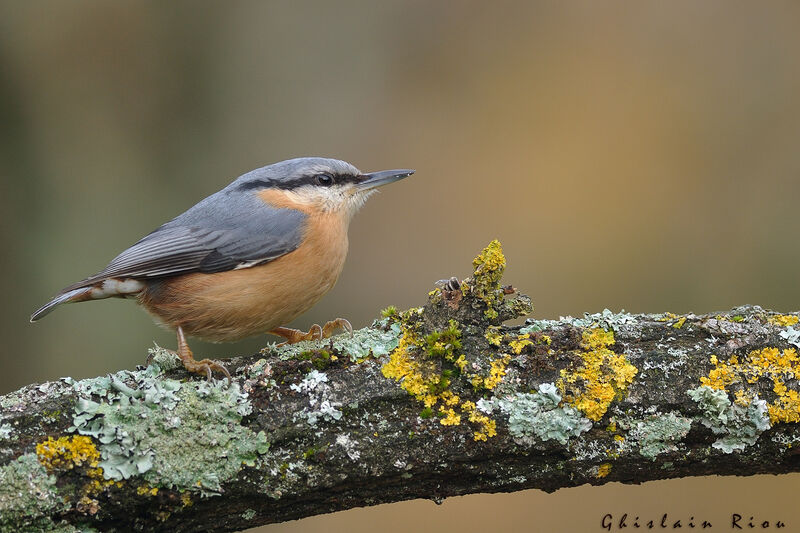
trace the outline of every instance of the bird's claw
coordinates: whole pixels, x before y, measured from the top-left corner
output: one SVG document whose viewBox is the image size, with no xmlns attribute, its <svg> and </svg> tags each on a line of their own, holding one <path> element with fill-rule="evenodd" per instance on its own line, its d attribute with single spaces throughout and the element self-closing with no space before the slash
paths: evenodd
<svg viewBox="0 0 800 533">
<path fill-rule="evenodd" d="M 335 330 L 340 328 L 346 330 L 352 337 L 353 333 L 353 327 L 348 320 L 341 318 L 337 318 L 327 322 L 322 327 L 318 324 L 313 324 L 307 333 L 296 329 L 280 327 L 274 329 L 268 332 L 277 336 L 284 337 L 285 341 L 277 345 L 277 347 L 294 344 L 303 341 L 316 341 L 326 339 L 332 336 Z"/>
<path fill-rule="evenodd" d="M 322 339 L 331 337 L 335 330 L 340 328 L 346 330 L 350 336 L 353 336 L 353 328 L 351 324 L 348 320 L 341 318 L 337 318 L 327 322 L 322 329 Z"/>
<path fill-rule="evenodd" d="M 191 360 L 184 360 L 184 366 L 187 371 L 203 375 L 204 373 L 210 382 L 213 378 L 212 372 L 218 372 L 225 375 L 229 383 L 232 381 L 231 375 L 224 365 L 218 362 L 210 359 L 204 359 L 199 361 Z"/>
</svg>

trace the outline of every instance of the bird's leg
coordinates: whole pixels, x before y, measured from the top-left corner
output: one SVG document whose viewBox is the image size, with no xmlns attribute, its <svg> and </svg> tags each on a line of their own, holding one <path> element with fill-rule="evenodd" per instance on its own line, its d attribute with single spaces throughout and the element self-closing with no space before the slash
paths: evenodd
<svg viewBox="0 0 800 533">
<path fill-rule="evenodd" d="M 230 374 L 226 368 L 218 362 L 208 359 L 204 359 L 199 361 L 195 360 L 186 340 L 182 327 L 178 326 L 177 331 L 177 348 L 176 355 L 179 357 L 187 371 L 207 376 L 208 381 L 212 379 L 212 371 L 216 371 L 225 375 L 230 383 L 231 379 Z"/>
<path fill-rule="evenodd" d="M 287 344 L 294 344 L 301 341 L 310 340 L 322 340 L 330 337 L 337 328 L 345 329 L 352 335 L 353 329 L 350 323 L 346 319 L 339 318 L 328 322 L 321 327 L 317 324 L 313 324 L 307 333 L 300 330 L 283 327 L 278 327 L 268 332 L 270 334 L 282 337 L 287 340 L 277 346 L 283 346 Z"/>
</svg>

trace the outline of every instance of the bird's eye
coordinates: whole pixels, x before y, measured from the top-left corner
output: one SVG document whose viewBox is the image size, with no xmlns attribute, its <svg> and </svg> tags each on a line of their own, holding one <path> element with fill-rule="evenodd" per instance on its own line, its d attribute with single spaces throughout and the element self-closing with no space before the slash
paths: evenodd
<svg viewBox="0 0 800 533">
<path fill-rule="evenodd" d="M 328 187 L 334 184 L 334 178 L 330 174 L 322 173 L 315 176 L 315 180 L 318 185 L 324 186 Z"/>
</svg>

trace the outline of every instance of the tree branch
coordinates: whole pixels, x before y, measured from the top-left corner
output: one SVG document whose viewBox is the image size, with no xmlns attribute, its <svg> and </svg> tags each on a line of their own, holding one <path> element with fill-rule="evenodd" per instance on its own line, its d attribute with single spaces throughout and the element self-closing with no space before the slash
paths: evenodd
<svg viewBox="0 0 800 533">
<path fill-rule="evenodd" d="M 228 361 L 234 383 L 204 381 L 181 370 L 170 353 L 156 348 L 151 366 L 81 381 L 69 379 L 29 386 L 0 398 L 0 530 L 5 531 L 93 528 L 106 531 L 229 531 L 360 506 L 418 498 L 441 499 L 453 495 L 538 488 L 547 491 L 580 484 L 629 483 L 696 475 L 741 475 L 800 472 L 800 410 L 797 314 L 781 315 L 750 306 L 710 315 L 633 315 L 607 312 L 555 321 L 528 320 L 523 326 L 502 326 L 503 322 L 531 311 L 530 299 L 499 283 L 506 262 L 496 241 L 475 260 L 473 277 L 439 283 L 424 307 L 399 313 L 391 308 L 371 327 L 327 341 L 302 343 Z"/>
</svg>

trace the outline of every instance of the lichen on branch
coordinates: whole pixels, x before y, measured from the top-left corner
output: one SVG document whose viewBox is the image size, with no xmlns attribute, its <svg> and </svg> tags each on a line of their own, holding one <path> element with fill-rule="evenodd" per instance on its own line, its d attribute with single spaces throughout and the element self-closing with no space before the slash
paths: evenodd
<svg viewBox="0 0 800 533">
<path fill-rule="evenodd" d="M 474 260 L 470 276 L 437 282 L 422 306 L 402 311 L 389 306 L 370 327 L 322 341 L 306 341 L 290 346 L 267 345 L 259 354 L 229 360 L 234 382 L 207 381 L 186 373 L 167 350 L 155 349 L 152 365 L 80 381 L 69 378 L 24 388 L 0 398 L 0 531 L 197 531 L 230 531 L 352 507 L 422 497 L 440 500 L 448 495 L 538 488 L 549 491 L 585 483 L 636 482 L 689 475 L 775 473 L 800 471 L 799 328 L 798 313 L 776 313 L 752 306 L 706 315 L 599 313 L 506 325 L 532 312 L 531 299 L 501 281 L 506 262 L 500 242 L 492 241 Z"/>
</svg>

